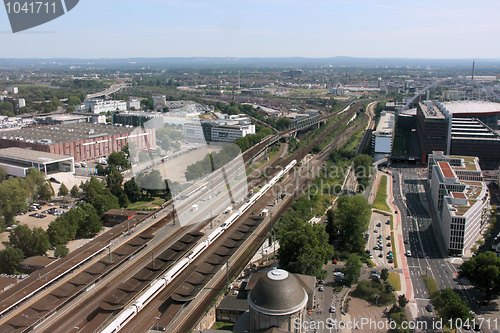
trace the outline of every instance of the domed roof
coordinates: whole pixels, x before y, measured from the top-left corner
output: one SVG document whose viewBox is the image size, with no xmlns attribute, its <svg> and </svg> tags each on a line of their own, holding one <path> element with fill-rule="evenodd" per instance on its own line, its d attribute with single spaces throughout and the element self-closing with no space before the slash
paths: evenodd
<svg viewBox="0 0 500 333">
<path fill-rule="evenodd" d="M 305 307 L 308 297 L 306 292 L 295 276 L 284 270 L 280 269 L 275 269 L 268 272 L 265 276 L 261 277 L 249 294 L 248 299 L 249 305 L 254 309 L 259 312 L 272 315 L 283 315 L 296 312 Z"/>
</svg>

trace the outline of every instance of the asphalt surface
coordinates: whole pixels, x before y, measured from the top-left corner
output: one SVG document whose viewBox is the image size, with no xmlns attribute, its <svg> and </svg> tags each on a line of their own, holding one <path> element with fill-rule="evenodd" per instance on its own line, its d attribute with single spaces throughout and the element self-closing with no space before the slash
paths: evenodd
<svg viewBox="0 0 500 333">
<path fill-rule="evenodd" d="M 481 295 L 469 286 L 464 285 L 459 281 L 457 272 L 463 258 L 449 257 L 446 252 L 443 241 L 428 210 L 424 205 L 427 205 L 424 184 L 427 170 L 411 164 L 394 164 L 389 168 L 393 175 L 393 184 L 394 202 L 397 206 L 403 222 L 403 237 L 405 241 L 405 252 L 410 251 L 410 255 L 406 255 L 418 311 L 417 320 L 428 320 L 429 316 L 434 314 L 426 310 L 425 306 L 430 303 L 430 296 L 424 281 L 424 274 L 433 277 L 436 281 L 439 289 L 451 288 L 467 302 L 473 311 L 478 311 L 477 301 L 481 301 Z M 482 332 L 492 332 L 484 328 Z"/>
</svg>

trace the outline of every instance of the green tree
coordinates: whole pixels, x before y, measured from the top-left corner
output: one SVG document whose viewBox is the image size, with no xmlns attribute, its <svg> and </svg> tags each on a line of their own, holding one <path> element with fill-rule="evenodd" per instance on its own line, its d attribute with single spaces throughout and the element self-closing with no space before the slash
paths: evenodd
<svg viewBox="0 0 500 333">
<path fill-rule="evenodd" d="M 7 179 L 8 175 L 7 176 L 7 172 L 3 166 L 0 166 L 0 182 L 1 182 Z"/>
<path fill-rule="evenodd" d="M 78 237 L 92 237 L 97 234 L 101 231 L 103 226 L 102 221 L 97 213 L 96 209 L 91 205 L 87 203 L 82 203 L 77 209 L 78 217 L 79 215 L 78 226 L 79 228 L 77 234 Z"/>
<path fill-rule="evenodd" d="M 355 174 L 360 185 L 366 188 L 368 186 L 371 175 L 373 159 L 371 156 L 362 154 L 356 156 L 353 160 Z"/>
<path fill-rule="evenodd" d="M 450 288 L 447 288 L 438 295 L 433 301 L 438 309 L 438 312 L 445 323 L 446 323 L 451 319 L 453 323 L 454 321 L 459 318 L 464 322 L 468 319 L 471 319 L 470 309 L 464 301 Z"/>
<path fill-rule="evenodd" d="M 95 207 L 96 210 L 99 216 L 103 216 L 104 213 L 111 209 L 116 209 L 120 208 L 120 206 L 119 201 L 117 197 L 111 194 L 107 195 L 99 195 L 95 197 L 91 203 L 93 207 Z"/>
<path fill-rule="evenodd" d="M 380 275 L 381 279 L 385 281 L 388 279 L 389 275 L 388 269 L 387 268 L 383 268 Z"/>
<path fill-rule="evenodd" d="M 339 231 L 335 234 L 330 234 L 331 239 L 338 239 L 342 250 L 352 253 L 360 253 L 364 252 L 366 241 L 363 235 L 363 233 L 367 230 L 371 214 L 370 206 L 366 198 L 360 195 L 351 196 L 343 195 L 337 201 L 337 209 L 334 213 L 334 224 L 329 230 Z"/>
<path fill-rule="evenodd" d="M 122 190 L 122 185 L 123 177 L 121 173 L 115 170 L 112 171 L 107 175 L 106 180 L 107 186 L 113 195 L 120 197 L 124 192 L 123 188 Z"/>
<path fill-rule="evenodd" d="M 0 114 L 6 116 L 11 117 L 15 116 L 14 111 L 14 106 L 10 101 L 6 101 L 4 102 L 0 102 Z"/>
<path fill-rule="evenodd" d="M 80 98 L 76 96 L 69 96 L 67 100 L 68 105 L 78 105 L 82 104 L 82 102 Z"/>
<path fill-rule="evenodd" d="M 57 219 L 51 222 L 48 227 L 47 232 L 49 239 L 50 243 L 55 246 L 60 244 L 64 244 L 71 240 L 76 236 L 77 228 L 77 221 L 74 220 L 70 222 L 68 219 L 67 214 L 72 215 L 74 210 L 70 210 L 70 211 L 63 215 L 58 217 Z"/>
<path fill-rule="evenodd" d="M 24 107 L 20 107 L 19 112 L 19 114 L 26 114 L 30 113 L 30 108 L 26 106 L 22 106 Z"/>
<path fill-rule="evenodd" d="M 62 105 L 62 104 L 58 98 L 54 97 L 53 99 L 52 97 L 51 104 L 56 108 Z"/>
<path fill-rule="evenodd" d="M 474 287 L 483 292 L 487 300 L 491 299 L 500 293 L 500 258 L 495 253 L 487 251 L 489 252 L 484 252 L 464 262 L 460 267 L 458 276 L 467 278 L 471 282 Z"/>
<path fill-rule="evenodd" d="M 127 145 L 119 152 L 112 152 L 108 157 L 107 161 L 110 168 L 113 167 L 118 170 L 122 169 L 126 169 L 130 168 L 130 164 L 127 153 L 128 153 L 128 145 Z"/>
<path fill-rule="evenodd" d="M 53 194 L 53 190 L 49 183 L 46 182 L 46 183 L 39 187 L 37 196 L 39 201 L 48 201 L 52 199 Z"/>
<path fill-rule="evenodd" d="M 57 257 L 61 258 L 65 257 L 69 253 L 69 249 L 64 244 L 60 244 L 58 245 L 57 245 L 55 250 L 54 251 L 54 256 Z"/>
<path fill-rule="evenodd" d="M 130 205 L 130 201 L 125 193 L 122 193 L 118 198 L 120 207 L 125 208 L 129 206 Z"/>
<path fill-rule="evenodd" d="M 131 179 L 124 183 L 124 191 L 128 198 L 131 202 L 136 202 L 140 200 L 142 196 L 142 191 L 135 180 L 135 178 L 131 178 Z"/>
<path fill-rule="evenodd" d="M 49 237 L 45 231 L 41 228 L 36 227 L 32 229 L 25 225 L 18 225 L 18 227 L 12 230 L 9 236 L 9 245 L 13 247 L 21 249 L 26 257 L 29 257 L 39 255 L 44 255 L 50 247 Z"/>
<path fill-rule="evenodd" d="M 281 266 L 290 272 L 310 275 L 322 278 L 326 278 L 326 272 L 321 268 L 333 257 L 333 248 L 328 242 L 328 236 L 321 225 L 316 224 L 312 225 L 303 221 L 292 221 L 278 233 L 278 238 L 280 245 L 278 256 Z"/>
<path fill-rule="evenodd" d="M 68 195 L 69 194 L 69 190 L 68 189 L 63 182 L 60 187 L 58 192 L 58 196 L 64 197 Z"/>
<path fill-rule="evenodd" d="M 398 304 L 400 308 L 405 308 L 409 301 L 408 300 L 405 296 L 404 294 L 398 296 Z"/>
<path fill-rule="evenodd" d="M 79 191 L 77 186 L 75 185 L 71 188 L 70 192 L 70 196 L 73 198 L 78 198 L 79 196 Z"/>
<path fill-rule="evenodd" d="M 163 178 L 158 170 L 153 170 L 148 173 L 141 173 L 137 178 L 138 185 L 147 192 L 150 197 L 156 196 L 160 192 L 165 191 L 165 184 Z"/>
<path fill-rule="evenodd" d="M 276 123 L 276 129 L 282 131 L 288 129 L 291 123 L 290 119 L 283 117 L 281 117 Z"/>
<path fill-rule="evenodd" d="M 6 224 L 11 225 L 14 221 L 15 216 L 17 213 L 22 211 L 26 208 L 27 192 L 25 180 L 21 178 L 11 178 L 0 183 L 0 210 L 4 217 Z"/>
<path fill-rule="evenodd" d="M 2 273 L 13 274 L 17 273 L 19 264 L 24 258 L 24 254 L 22 250 L 18 248 L 11 247 L 7 247 L 7 248 L 0 252 L 0 270 Z"/>
<path fill-rule="evenodd" d="M 29 202 L 39 200 L 40 190 L 47 182 L 46 178 L 44 173 L 40 171 L 33 168 L 29 168 L 25 181 L 27 192 L 27 199 Z"/>
<path fill-rule="evenodd" d="M 359 256 L 356 254 L 350 254 L 344 268 L 345 279 L 343 280 L 349 285 L 356 282 L 357 282 L 360 276 L 361 271 L 362 263 Z"/>
<path fill-rule="evenodd" d="M 332 243 L 339 230 L 337 230 L 338 224 L 335 223 L 335 213 L 332 208 L 327 211 L 327 223 L 325 227 L 325 230 L 328 234 L 330 243 Z"/>
</svg>

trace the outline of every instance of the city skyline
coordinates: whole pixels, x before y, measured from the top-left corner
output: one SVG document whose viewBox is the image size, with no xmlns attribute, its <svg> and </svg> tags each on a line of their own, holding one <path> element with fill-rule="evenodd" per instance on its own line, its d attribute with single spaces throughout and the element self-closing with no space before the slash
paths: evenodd
<svg viewBox="0 0 500 333">
<path fill-rule="evenodd" d="M 130 0 L 81 1 L 74 10 L 51 22 L 24 32 L 13 34 L 10 29 L 5 9 L 0 11 L 0 40 L 3 46 L 0 58 L 110 58 L 159 57 L 299 57 L 322 58 L 341 56 L 368 58 L 425 58 L 432 59 L 499 58 L 500 48 L 490 39 L 500 28 L 496 19 L 500 6 L 497 2 L 485 1 L 474 3 L 463 1 L 418 2 L 406 3 L 392 1 L 285 1 L 279 0 L 268 2 L 258 0 L 241 3 L 222 0 L 206 3 L 201 1 L 159 0 L 136 1 Z"/>
</svg>

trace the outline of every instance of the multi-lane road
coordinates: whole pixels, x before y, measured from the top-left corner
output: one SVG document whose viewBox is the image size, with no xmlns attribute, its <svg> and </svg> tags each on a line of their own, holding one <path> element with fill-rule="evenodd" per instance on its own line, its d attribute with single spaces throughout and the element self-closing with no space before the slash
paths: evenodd
<svg viewBox="0 0 500 333">
<path fill-rule="evenodd" d="M 404 252 L 410 251 L 407 256 L 407 262 L 418 312 L 417 319 L 422 319 L 429 316 L 429 312 L 425 308 L 430 302 L 430 296 L 424 281 L 424 275 L 432 277 L 436 280 L 439 290 L 450 288 L 457 292 L 469 305 L 472 309 L 476 309 L 476 301 L 480 299 L 479 293 L 475 290 L 461 284 L 457 278 L 458 268 L 462 262 L 462 258 L 449 257 L 436 227 L 436 221 L 433 221 L 425 194 L 424 180 L 426 176 L 425 169 L 409 164 L 393 164 L 389 170 L 392 174 L 393 198 L 402 220 L 402 231 L 404 242 Z M 488 332 L 487 328 L 482 330 Z"/>
</svg>

